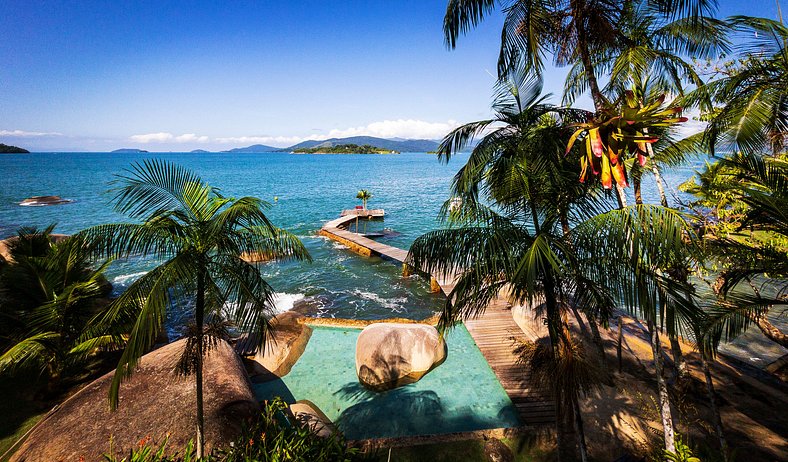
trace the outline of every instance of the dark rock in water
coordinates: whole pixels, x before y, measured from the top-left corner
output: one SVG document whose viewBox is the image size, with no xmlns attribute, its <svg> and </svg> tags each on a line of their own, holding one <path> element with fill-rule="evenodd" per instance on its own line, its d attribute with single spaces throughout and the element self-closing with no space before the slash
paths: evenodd
<svg viewBox="0 0 788 462">
<path fill-rule="evenodd" d="M 73 202 L 73 200 L 60 198 L 60 196 L 49 195 L 47 196 L 34 196 L 23 200 L 19 205 L 24 206 L 44 206 L 64 204 Z"/>
<path fill-rule="evenodd" d="M 37 461 L 104 461 L 103 454 L 109 452 L 111 438 L 114 455 L 124 457 L 143 440 L 158 447 L 169 434 L 167 453 L 181 450 L 195 435 L 195 412 L 196 394 L 193 376 L 181 377 L 176 374 L 175 367 L 182 354 L 186 341 L 180 340 L 144 355 L 133 377 L 121 384 L 119 405 L 117 411 L 110 411 L 107 398 L 114 371 L 105 375 L 86 386 L 47 415 L 30 433 L 28 437 L 11 458 L 10 462 Z M 259 412 L 259 407 L 242 363 L 229 344 L 221 342 L 206 356 L 204 368 L 205 440 L 207 453 L 218 447 L 226 447 L 240 435 L 242 426 Z"/>
</svg>

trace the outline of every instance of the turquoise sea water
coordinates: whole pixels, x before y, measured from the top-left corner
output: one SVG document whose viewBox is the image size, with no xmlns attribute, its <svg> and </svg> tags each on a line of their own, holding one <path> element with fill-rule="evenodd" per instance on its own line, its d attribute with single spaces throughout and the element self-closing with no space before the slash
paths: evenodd
<svg viewBox="0 0 788 462">
<path fill-rule="evenodd" d="M 396 233 L 382 239 L 389 244 L 406 248 L 420 235 L 439 226 L 436 217 L 441 205 L 448 197 L 452 177 L 468 157 L 460 154 L 447 165 L 439 163 L 434 155 L 415 153 L 395 155 L 293 155 L 285 153 L 238 154 L 234 153 L 34 153 L 0 155 L 0 238 L 11 235 L 20 226 L 58 224 L 57 232 L 72 233 L 92 225 L 126 219 L 112 211 L 109 181 L 133 162 L 150 158 L 163 158 L 194 170 L 210 183 L 221 188 L 224 194 L 233 196 L 254 195 L 272 203 L 268 214 L 274 222 L 300 236 L 314 259 L 314 263 L 263 264 L 263 272 L 276 291 L 282 294 L 278 302 L 281 309 L 295 307 L 320 316 L 369 319 L 396 317 L 422 318 L 432 314 L 444 301 L 442 296 L 429 293 L 428 284 L 418 276 L 402 279 L 399 266 L 374 258 L 363 258 L 315 234 L 324 222 L 338 216 L 340 210 L 358 205 L 355 195 L 363 187 L 374 194 L 368 207 L 386 209 L 385 222 L 368 224 L 370 231 L 388 228 Z M 786 353 L 754 330 L 730 349 L 731 353 L 753 364 L 764 365 Z M 108 273 L 116 291 L 122 290 L 150 267 L 144 261 L 116 262 Z M 704 164 L 699 160 L 690 165 L 663 173 L 674 205 L 681 196 L 675 188 Z M 76 201 L 70 204 L 46 207 L 20 207 L 18 202 L 33 195 L 56 195 Z M 648 177 L 643 183 L 646 202 L 657 203 L 656 190 Z M 757 349 L 743 350 L 740 345 L 755 345 Z M 785 318 L 774 318 L 773 322 L 784 325 Z M 180 324 L 176 313 L 172 326 Z"/>
<path fill-rule="evenodd" d="M 261 400 L 282 396 L 289 402 L 306 399 L 314 403 L 351 439 L 390 437 L 409 435 L 437 434 L 493 428 L 513 427 L 518 425 L 517 411 L 463 325 L 449 332 L 446 338 L 448 353 L 444 362 L 421 378 L 418 382 L 380 393 L 368 390 L 359 384 L 355 369 L 355 345 L 360 330 L 320 327 L 316 327 L 304 353 L 289 373 L 281 379 L 253 385 L 257 396 Z"/>
<path fill-rule="evenodd" d="M 57 222 L 57 232 L 72 233 L 92 225 L 127 219 L 113 212 L 109 182 L 133 162 L 151 158 L 163 158 L 191 169 L 230 196 L 257 196 L 273 204 L 267 213 L 274 223 L 299 235 L 314 258 L 314 263 L 263 264 L 263 270 L 271 285 L 281 294 L 280 303 L 283 310 L 295 305 L 321 316 L 372 319 L 392 317 L 423 318 L 433 313 L 444 302 L 440 295 L 429 294 L 427 282 L 416 276 L 403 280 L 398 266 L 375 258 L 362 258 L 315 234 L 324 222 L 337 217 L 340 211 L 360 203 L 354 196 L 362 187 L 374 193 L 368 207 L 386 209 L 384 223 L 369 223 L 369 231 L 387 228 L 395 232 L 382 239 L 388 244 L 406 248 L 420 235 L 439 226 L 436 217 L 443 202 L 448 198 L 451 178 L 468 157 L 461 154 L 447 165 L 439 163 L 434 155 L 415 153 L 395 155 L 293 155 L 285 153 L 238 154 L 232 153 L 34 153 L 25 155 L 0 155 L 0 237 L 11 235 L 21 225 L 45 226 Z M 119 292 L 150 267 L 144 261 L 116 262 L 110 270 L 110 279 Z M 56 195 L 76 201 L 70 204 L 44 207 L 24 207 L 17 205 L 22 199 L 35 195 Z M 668 173 L 668 183 L 674 186 L 691 175 L 691 168 Z"/>
</svg>

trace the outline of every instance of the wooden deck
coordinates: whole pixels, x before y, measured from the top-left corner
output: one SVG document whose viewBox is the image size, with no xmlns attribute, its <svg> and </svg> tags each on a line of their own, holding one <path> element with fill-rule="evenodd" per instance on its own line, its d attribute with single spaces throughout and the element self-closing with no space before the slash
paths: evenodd
<svg viewBox="0 0 788 462">
<path fill-rule="evenodd" d="M 516 408 L 522 424 L 534 426 L 555 424 L 554 405 L 546 390 L 537 389 L 530 384 L 528 368 L 518 362 L 517 358 L 512 352 L 514 345 L 513 338 L 530 338 L 514 321 L 509 303 L 502 299 L 498 299 L 489 305 L 481 317 L 464 321 L 466 327 Z"/>
<path fill-rule="evenodd" d="M 529 382 L 529 372 L 525 366 L 518 363 L 517 358 L 512 352 L 514 346 L 513 337 L 535 340 L 530 332 L 523 331 L 514 320 L 510 306 L 506 300 L 499 298 L 488 306 L 481 317 L 463 322 L 467 329 L 518 411 L 521 424 L 531 426 L 550 425 L 554 423 L 554 405 L 546 390 L 535 389 Z M 344 229 L 349 223 L 356 219 L 356 214 L 344 214 L 341 217 L 325 223 L 321 230 L 320 234 L 345 245 L 355 252 L 367 256 L 377 256 L 404 264 L 408 254 L 406 250 L 386 245 Z M 448 296 L 454 287 L 456 277 L 451 275 L 430 276 L 432 289 L 438 289 Z"/>
</svg>

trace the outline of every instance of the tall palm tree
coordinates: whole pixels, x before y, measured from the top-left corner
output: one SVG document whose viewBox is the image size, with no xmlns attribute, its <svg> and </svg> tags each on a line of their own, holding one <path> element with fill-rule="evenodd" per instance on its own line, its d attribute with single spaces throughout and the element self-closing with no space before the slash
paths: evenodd
<svg viewBox="0 0 788 462">
<path fill-rule="evenodd" d="M 513 303 L 543 305 L 553 359 L 557 368 L 563 353 L 573 351 L 573 340 L 562 319 L 570 306 L 581 307 L 592 318 L 608 316 L 610 307 L 621 304 L 635 312 L 647 303 L 641 297 L 660 295 L 660 301 L 676 296 L 676 287 L 663 281 L 658 271 L 662 262 L 657 254 L 678 252 L 685 224 L 679 215 L 667 209 L 643 206 L 614 211 L 592 186 L 597 179 L 592 176 L 586 184 L 577 183 L 579 149 L 572 149 L 568 157 L 565 146 L 574 129 L 569 125 L 588 116 L 584 111 L 558 108 L 545 104 L 539 97 L 541 86 L 538 80 L 501 83 L 495 102 L 496 118 L 460 126 L 445 138 L 439 150 L 439 158 L 446 162 L 478 135 L 483 135 L 465 165 L 455 175 L 451 196 L 463 198 L 458 207 L 447 201 L 443 211 L 450 227 L 426 234 L 415 241 L 410 250 L 409 263 L 432 274 L 457 276 L 456 283 L 441 316 L 441 326 L 478 315 L 504 288 Z M 584 388 L 579 382 L 567 396 L 575 396 L 564 403 L 557 399 L 557 436 L 562 439 L 561 424 L 563 413 L 579 419 L 579 408 L 573 405 Z M 646 294 L 632 292 L 637 283 L 652 290 Z M 585 455 L 584 440 L 579 438 L 580 455 Z M 635 249 L 629 256 L 621 249 Z"/>
<path fill-rule="evenodd" d="M 447 46 L 455 48 L 459 36 L 477 25 L 499 5 L 505 15 L 498 64 L 499 79 L 516 72 L 534 72 L 541 75 L 545 56 L 552 56 L 557 66 L 574 65 L 569 77 L 573 81 L 575 90 L 589 90 L 597 113 L 605 111 L 607 100 L 598 82 L 600 76 L 598 67 L 611 69 L 611 56 L 622 55 L 635 49 L 634 45 L 643 45 L 646 37 L 641 33 L 636 42 L 631 34 L 624 34 L 633 22 L 626 19 L 632 14 L 635 2 L 628 0 L 564 0 L 560 1 L 548 0 L 449 0 L 444 20 L 444 34 Z M 708 18 L 716 9 L 716 0 L 644 0 L 640 6 L 640 15 L 649 15 L 648 27 L 657 38 L 647 37 L 655 48 L 646 47 L 652 52 L 628 53 L 629 57 L 636 59 L 637 66 L 668 66 L 668 75 L 676 65 L 682 69 L 666 50 L 677 50 L 698 54 L 705 52 L 707 47 Z M 622 186 L 617 184 L 616 189 L 620 206 L 626 206 L 626 197 Z M 673 26 L 658 27 L 672 20 Z"/>
<path fill-rule="evenodd" d="M 776 154 L 785 150 L 785 139 L 788 133 L 788 27 L 777 21 L 743 16 L 735 16 L 729 19 L 729 25 L 736 30 L 749 35 L 749 40 L 739 47 L 739 59 L 723 70 L 721 78 L 713 81 L 693 92 L 688 101 L 699 104 L 709 120 L 709 124 L 705 133 L 712 152 L 718 149 L 756 153 L 770 152 Z"/>
<path fill-rule="evenodd" d="M 110 318 L 103 328 L 98 330 L 93 318 L 107 313 L 107 303 L 101 300 L 108 295 L 110 287 L 102 273 L 110 261 L 93 268 L 90 249 L 80 239 L 72 237 L 55 244 L 50 236 L 53 226 L 43 230 L 23 228 L 9 246 L 13 262 L 6 265 L 0 276 L 0 304 L 3 313 L 2 350 L 0 357 L 0 374 L 22 369 L 39 369 L 47 379 L 47 392 L 56 393 L 67 371 L 83 366 L 97 351 L 122 347 L 124 343 L 121 334 L 128 325 L 118 318 Z"/>
<path fill-rule="evenodd" d="M 356 198 L 362 200 L 363 208 L 365 210 L 367 210 L 367 201 L 373 197 L 372 193 L 365 189 L 363 189 L 358 191 Z"/>
<path fill-rule="evenodd" d="M 111 408 L 117 407 L 120 383 L 131 376 L 140 358 L 152 345 L 161 328 L 168 308 L 172 302 L 193 306 L 194 323 L 189 329 L 189 339 L 181 360 L 184 372 L 193 372 L 196 384 L 196 442 L 198 457 L 204 454 L 203 385 L 203 356 L 224 332 L 224 320 L 230 320 L 240 329 L 257 335 L 262 346 L 270 329 L 269 318 L 273 314 L 274 291 L 263 278 L 258 268 L 240 258 L 240 254 L 259 252 L 281 259 L 310 260 L 309 254 L 297 238 L 273 225 L 264 214 L 267 204 L 255 197 L 228 198 L 189 170 L 162 160 L 150 160 L 135 164 L 117 179 L 115 210 L 137 222 L 99 225 L 79 234 L 94 245 L 100 254 L 121 257 L 141 255 L 161 261 L 159 265 L 136 281 L 112 303 L 108 313 L 100 318 L 99 323 L 121 315 L 135 318 L 127 344 L 116 370 L 109 393 Z"/>
</svg>

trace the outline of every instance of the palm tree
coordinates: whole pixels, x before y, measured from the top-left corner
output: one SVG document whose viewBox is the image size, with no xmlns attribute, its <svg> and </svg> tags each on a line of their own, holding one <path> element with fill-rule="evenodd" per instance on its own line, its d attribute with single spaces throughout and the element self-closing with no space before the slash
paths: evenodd
<svg viewBox="0 0 788 462">
<path fill-rule="evenodd" d="M 740 32 L 755 35 L 751 40 L 740 47 L 742 54 L 740 59 L 721 69 L 722 77 L 701 87 L 688 98 L 688 102 L 700 104 L 709 123 L 705 133 L 712 153 L 721 146 L 725 150 L 760 154 L 768 151 L 775 155 L 785 149 L 785 138 L 788 133 L 788 49 L 788 28 L 780 22 L 767 19 L 742 16 L 734 16 L 729 21 L 729 26 Z"/>
<path fill-rule="evenodd" d="M 712 256 L 724 266 L 716 287 L 722 298 L 719 306 L 712 310 L 711 321 L 709 329 L 713 338 L 734 339 L 754 323 L 768 339 L 788 348 L 788 335 L 768 320 L 767 315 L 770 310 L 788 305 L 785 295 L 788 291 L 788 161 L 784 158 L 763 158 L 752 155 L 737 155 L 718 161 L 735 180 L 727 182 L 736 194 L 735 200 L 746 205 L 743 218 L 736 228 L 726 235 L 710 236 L 709 249 Z"/>
<path fill-rule="evenodd" d="M 47 392 L 57 393 L 66 372 L 81 367 L 99 351 L 123 347 L 122 332 L 127 325 L 122 319 L 110 318 L 103 328 L 97 329 L 93 318 L 107 313 L 107 302 L 101 300 L 108 295 L 110 287 L 102 273 L 110 261 L 93 268 L 89 248 L 80 239 L 72 237 L 55 244 L 50 236 L 53 226 L 43 230 L 28 228 L 21 229 L 9 248 L 14 261 L 7 264 L 0 276 L 0 294 L 3 316 L 3 351 L 0 357 L 0 373 L 9 373 L 18 370 L 40 370 L 47 379 Z"/>
<path fill-rule="evenodd" d="M 257 335 L 262 346 L 270 329 L 269 318 L 272 314 L 274 290 L 264 280 L 258 268 L 240 258 L 240 254 L 258 252 L 280 259 L 310 260 L 309 254 L 297 238 L 273 225 L 263 213 L 268 204 L 254 197 L 228 198 L 190 171 L 165 161 L 151 160 L 135 164 L 117 179 L 115 210 L 139 222 L 99 225 L 79 234 L 96 246 L 99 254 L 122 257 L 141 254 L 162 262 L 158 266 L 136 281 L 114 301 L 99 323 L 120 316 L 132 316 L 135 321 L 113 379 L 109 393 L 111 408 L 117 408 L 120 383 L 132 374 L 140 358 L 152 345 L 162 326 L 166 311 L 173 301 L 193 306 L 194 324 L 188 328 L 189 338 L 180 363 L 184 373 L 194 372 L 196 385 L 197 457 L 204 454 L 203 385 L 202 363 L 204 355 L 225 332 L 225 319 L 231 320 L 239 329 Z"/>
<path fill-rule="evenodd" d="M 372 193 L 365 189 L 363 189 L 358 191 L 356 198 L 362 200 L 364 210 L 367 210 L 367 201 L 373 197 Z"/>
<path fill-rule="evenodd" d="M 599 68 L 611 68 L 611 56 L 622 55 L 634 49 L 633 45 L 644 45 L 646 37 L 641 33 L 635 41 L 631 32 L 633 21 L 627 19 L 633 15 L 650 17 L 646 25 L 656 37 L 647 37 L 654 48 L 647 48 L 648 52 L 628 53 L 629 57 L 636 59 L 636 65 L 642 67 L 667 65 L 684 69 L 666 50 L 680 50 L 690 54 L 700 54 L 708 48 L 709 17 L 716 7 L 716 0 L 648 0 L 637 10 L 629 0 L 612 0 L 606 1 L 574 0 L 557 2 L 553 0 L 510 0 L 498 2 L 491 0 L 449 0 L 444 20 L 444 34 L 447 46 L 455 48 L 458 37 L 482 21 L 499 4 L 505 15 L 498 64 L 499 79 L 518 72 L 542 73 L 544 56 L 552 56 L 557 66 L 574 65 L 568 77 L 576 91 L 589 89 L 597 113 L 605 110 L 607 100 L 598 82 Z M 622 185 L 615 185 L 620 205 L 627 205 Z"/>
</svg>

